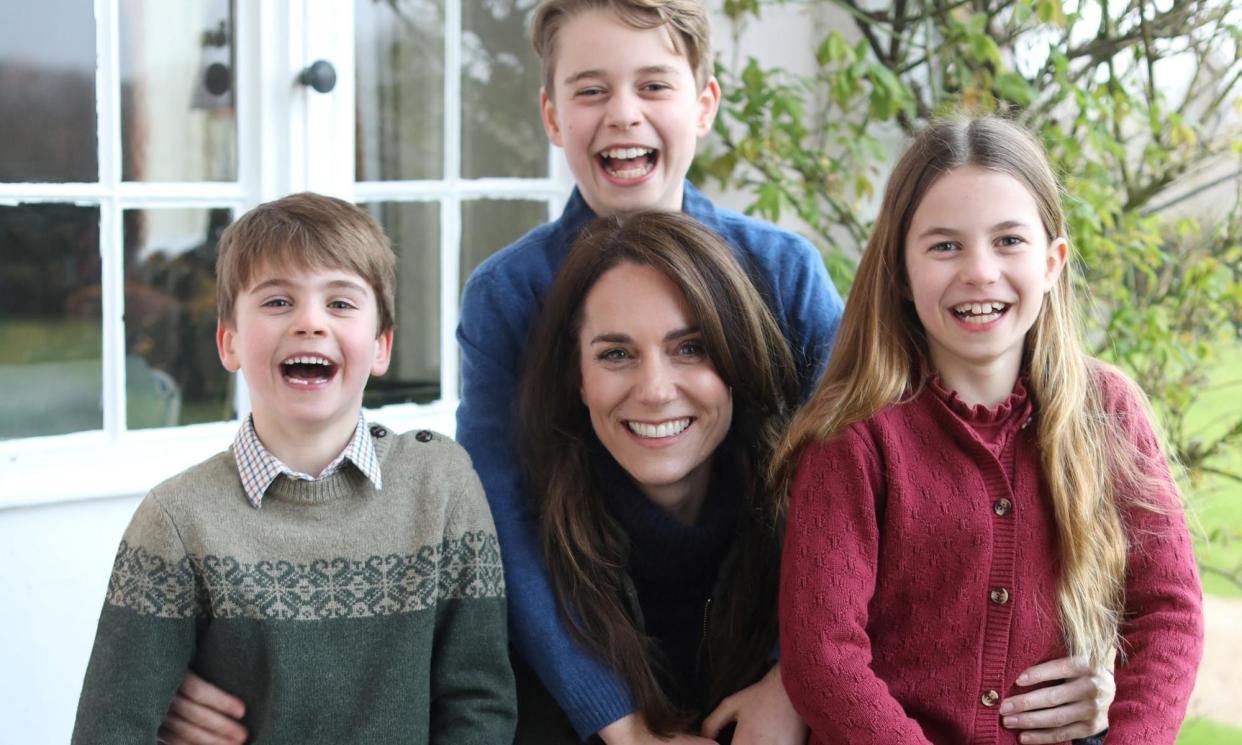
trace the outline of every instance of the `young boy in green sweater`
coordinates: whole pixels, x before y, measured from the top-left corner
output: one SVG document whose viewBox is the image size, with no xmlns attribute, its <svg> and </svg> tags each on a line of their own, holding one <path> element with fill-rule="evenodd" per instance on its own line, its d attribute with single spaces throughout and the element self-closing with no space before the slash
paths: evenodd
<svg viewBox="0 0 1242 745">
<path fill-rule="evenodd" d="M 469 457 L 451 440 L 426 431 L 401 435 L 364 419 L 360 405 L 367 378 L 387 371 L 393 336 L 394 257 L 382 230 L 362 209 L 337 199 L 302 193 L 259 206 L 238 220 L 220 239 L 218 264 L 218 350 L 225 368 L 245 376 L 253 406 L 231 448 L 155 487 L 139 505 L 117 554 L 79 704 L 73 743 L 151 743 L 187 670 L 236 694 L 245 704 L 243 722 L 254 743 L 507 743 L 512 739 L 516 704 L 507 654 L 504 583 L 494 525 Z"/>
</svg>

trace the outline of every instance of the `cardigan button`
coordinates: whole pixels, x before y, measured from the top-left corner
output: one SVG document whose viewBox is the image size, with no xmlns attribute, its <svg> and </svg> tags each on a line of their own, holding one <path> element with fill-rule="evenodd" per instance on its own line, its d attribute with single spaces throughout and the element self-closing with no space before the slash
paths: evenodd
<svg viewBox="0 0 1242 745">
<path fill-rule="evenodd" d="M 415 434 L 415 439 L 421 443 L 425 443 L 430 442 L 433 438 L 433 433 L 427 430 L 421 430 Z"/>
<path fill-rule="evenodd" d="M 1000 696 L 998 692 L 994 690 L 987 690 L 982 694 L 981 699 L 982 704 L 987 707 L 993 707 L 999 702 Z"/>
<path fill-rule="evenodd" d="M 995 605 L 1000 606 L 1005 605 L 1009 599 L 1009 594 L 1006 588 L 1002 587 L 992 588 L 989 594 L 990 601 Z"/>
<path fill-rule="evenodd" d="M 992 508 L 996 516 L 1003 516 L 1007 515 L 1012 511 L 1013 505 L 1012 501 L 1007 498 L 1001 498 L 993 502 Z"/>
<path fill-rule="evenodd" d="M 386 436 L 387 432 L 383 426 L 379 425 L 374 425 L 370 427 L 370 432 L 374 438 L 382 438 Z"/>
</svg>

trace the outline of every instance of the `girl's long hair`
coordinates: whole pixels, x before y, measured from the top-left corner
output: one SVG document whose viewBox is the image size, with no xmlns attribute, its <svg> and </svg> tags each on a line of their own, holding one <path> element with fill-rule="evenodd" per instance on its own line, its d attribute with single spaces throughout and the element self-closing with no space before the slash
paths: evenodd
<svg viewBox="0 0 1242 745">
<path fill-rule="evenodd" d="M 762 672 L 776 640 L 776 604 L 782 525 L 774 519 L 765 475 L 798 394 L 792 358 L 778 325 L 724 241 L 696 221 L 679 213 L 647 212 L 600 219 L 577 240 L 549 292 L 531 344 L 519 402 L 521 449 L 538 512 L 540 538 L 564 618 L 577 636 L 626 681 L 649 728 L 658 735 L 683 730 L 697 718 L 696 713 L 677 710 L 657 680 L 658 649 L 634 622 L 625 593 L 629 545 L 625 533 L 606 511 L 591 454 L 601 448 L 581 399 L 580 332 L 585 298 L 605 271 L 624 263 L 653 267 L 667 277 L 682 291 L 702 334 L 707 353 L 718 375 L 732 389 L 733 415 L 730 430 L 715 453 L 715 461 L 740 488 L 742 502 L 733 539 L 734 569 L 723 581 L 727 591 L 713 601 L 713 631 L 707 647 L 710 675 L 708 707 L 755 680 Z"/>
<path fill-rule="evenodd" d="M 877 220 L 863 255 L 823 381 L 811 400 L 797 413 L 774 461 L 773 482 L 780 493 L 789 494 L 803 448 L 810 442 L 830 438 L 888 405 L 915 397 L 932 371 L 925 333 L 910 299 L 903 250 L 913 214 L 929 188 L 945 173 L 969 164 L 1007 174 L 1023 184 L 1036 202 L 1049 241 L 1067 234 L 1057 181 L 1038 142 L 1021 127 L 998 117 L 937 122 L 917 137 L 891 174 Z M 1026 337 L 1024 361 L 1036 407 L 1041 463 L 1055 517 L 1060 569 L 1058 598 L 1067 652 L 1098 663 L 1111 661 L 1118 646 L 1118 625 L 1122 613 L 1127 541 L 1119 509 L 1119 485 L 1146 482 L 1140 456 L 1119 427 L 1111 427 L 1099 381 L 1104 365 L 1086 355 L 1080 337 L 1071 271 L 1068 261 Z"/>
</svg>

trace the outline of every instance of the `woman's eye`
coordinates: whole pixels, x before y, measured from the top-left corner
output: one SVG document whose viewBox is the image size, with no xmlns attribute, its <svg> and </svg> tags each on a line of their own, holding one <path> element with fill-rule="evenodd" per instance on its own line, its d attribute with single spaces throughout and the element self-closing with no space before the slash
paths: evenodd
<svg viewBox="0 0 1242 745">
<path fill-rule="evenodd" d="M 630 355 L 625 350 L 617 348 L 612 348 L 601 352 L 596 358 L 602 361 L 623 361 L 629 359 Z"/>
<path fill-rule="evenodd" d="M 1022 237 L 1014 235 L 1004 236 L 998 240 L 998 244 L 1003 247 L 1013 247 L 1021 245 L 1025 242 Z"/>
<path fill-rule="evenodd" d="M 935 253 L 947 253 L 956 250 L 956 245 L 951 242 L 941 242 L 931 245 L 928 250 Z"/>
<path fill-rule="evenodd" d="M 700 341 L 687 341 L 681 343 L 677 349 L 679 355 L 687 357 L 702 358 L 706 357 L 706 350 L 704 344 Z"/>
</svg>

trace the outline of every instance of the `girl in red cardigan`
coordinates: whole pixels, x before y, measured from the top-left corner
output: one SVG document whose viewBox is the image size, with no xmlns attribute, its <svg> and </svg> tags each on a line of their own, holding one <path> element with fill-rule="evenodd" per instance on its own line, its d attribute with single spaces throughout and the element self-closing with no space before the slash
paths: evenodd
<svg viewBox="0 0 1242 745">
<path fill-rule="evenodd" d="M 1069 655 L 1098 668 L 1115 662 L 1116 699 L 1108 711 L 1107 743 L 1174 743 L 1202 652 L 1201 591 L 1177 490 L 1151 428 L 1145 397 L 1121 372 L 1085 355 L 1076 326 L 1064 220 L 1057 184 L 1040 146 L 1022 129 L 996 117 L 936 124 L 918 138 L 896 166 L 855 281 L 823 384 L 796 418 L 775 462 L 778 481 L 791 495 L 780 592 L 781 674 L 791 700 L 812 731 L 811 743 L 865 744 L 1063 742 L 1086 731 L 1020 731 L 1009 698 L 1053 685 L 1031 667 Z"/>
</svg>

